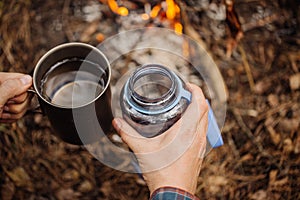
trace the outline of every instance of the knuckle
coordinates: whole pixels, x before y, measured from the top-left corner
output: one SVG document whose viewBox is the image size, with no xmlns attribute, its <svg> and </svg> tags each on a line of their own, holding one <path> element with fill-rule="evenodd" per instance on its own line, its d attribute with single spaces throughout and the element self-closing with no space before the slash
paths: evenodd
<svg viewBox="0 0 300 200">
<path fill-rule="evenodd" d="M 18 89 L 18 83 L 17 85 L 15 80 L 6 80 L 6 81 L 2 83 L 1 88 L 3 92 L 4 95 L 11 97 L 13 97 L 16 92 L 16 89 Z"/>
<path fill-rule="evenodd" d="M 18 114 L 24 112 L 25 112 L 28 106 L 27 102 L 23 102 L 22 104 L 12 104 L 8 106 L 8 110 L 7 111 L 11 112 L 9 113 Z"/>
<path fill-rule="evenodd" d="M 9 112 L 14 113 L 16 114 L 21 112 L 20 108 L 17 106 L 10 106 L 9 108 Z"/>
</svg>

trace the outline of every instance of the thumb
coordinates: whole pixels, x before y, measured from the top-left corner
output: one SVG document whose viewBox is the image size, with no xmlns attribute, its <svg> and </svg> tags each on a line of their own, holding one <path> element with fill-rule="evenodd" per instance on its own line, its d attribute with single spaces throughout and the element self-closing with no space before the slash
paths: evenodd
<svg viewBox="0 0 300 200">
<path fill-rule="evenodd" d="M 27 91 L 27 89 L 31 86 L 32 82 L 32 80 L 31 76 L 27 75 L 25 75 L 19 78 L 9 79 L 8 79 L 3 82 L 0 86 L 0 106 L 4 106 L 8 100 Z"/>
<path fill-rule="evenodd" d="M 120 118 L 115 118 L 112 123 L 117 132 L 121 137 L 124 142 L 125 142 L 133 151 L 136 146 L 135 144 L 137 139 L 142 139 L 142 136 L 134 129 L 130 126 L 127 122 Z"/>
</svg>

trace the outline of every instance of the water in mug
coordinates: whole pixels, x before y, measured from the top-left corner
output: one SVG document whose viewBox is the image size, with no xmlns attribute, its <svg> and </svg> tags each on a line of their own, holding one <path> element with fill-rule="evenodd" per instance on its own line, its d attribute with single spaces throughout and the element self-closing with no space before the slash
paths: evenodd
<svg viewBox="0 0 300 200">
<path fill-rule="evenodd" d="M 92 62 L 76 58 L 67 59 L 57 63 L 50 68 L 43 77 L 41 87 L 41 91 L 44 97 L 45 98 L 52 103 L 60 106 L 69 107 L 76 107 L 84 105 L 94 100 L 103 90 L 105 86 L 107 79 L 107 74 L 99 65 Z"/>
</svg>

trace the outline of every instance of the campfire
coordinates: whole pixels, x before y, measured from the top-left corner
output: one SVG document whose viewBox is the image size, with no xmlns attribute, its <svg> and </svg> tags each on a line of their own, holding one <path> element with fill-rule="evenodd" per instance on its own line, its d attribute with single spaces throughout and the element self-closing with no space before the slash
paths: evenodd
<svg viewBox="0 0 300 200">
<path fill-rule="evenodd" d="M 187 5 L 190 3 L 172 0 L 157 0 L 149 2 L 142 0 L 99 0 L 101 3 L 106 4 L 113 13 L 121 17 L 129 17 L 134 14 L 135 17 L 143 21 L 149 26 L 156 26 L 168 28 L 174 30 L 176 34 L 181 35 L 184 33 L 192 38 L 207 49 L 204 39 L 199 30 L 195 30 L 191 21 L 191 17 L 189 12 L 196 12 L 202 9 L 213 14 L 208 14 L 213 20 L 220 21 L 216 24 L 208 24 L 208 26 L 217 26 L 217 28 L 211 28 L 216 29 L 216 32 L 225 32 L 223 33 L 213 33 L 214 37 L 221 35 L 226 36 L 226 56 L 230 57 L 238 45 L 239 42 L 243 36 L 243 28 L 240 22 L 234 7 L 234 0 L 228 0 L 221 3 L 216 3 L 212 2 L 209 7 L 207 2 L 197 3 L 197 8 L 193 8 L 193 6 Z M 223 26 L 223 30 L 217 30 L 219 27 Z M 244 24 L 244 29 L 248 27 L 248 24 Z M 104 39 L 101 34 L 100 42 Z"/>
<path fill-rule="evenodd" d="M 155 22 L 172 29 L 178 34 L 182 34 L 183 30 L 183 26 L 181 22 L 180 9 L 179 5 L 173 0 L 164 0 L 166 1 L 161 1 L 153 5 L 151 3 L 147 2 L 143 3 L 144 8 L 143 12 L 138 14 L 140 15 L 139 16 L 142 20 L 149 21 L 151 25 L 151 21 L 155 21 Z M 107 4 L 112 12 L 120 16 L 125 16 L 123 17 L 130 15 L 130 12 L 136 12 L 138 11 L 133 8 L 137 7 L 131 3 L 127 1 L 105 0 L 100 0 L 100 2 L 105 3 Z M 130 8 L 128 8 L 125 6 L 127 3 Z"/>
</svg>

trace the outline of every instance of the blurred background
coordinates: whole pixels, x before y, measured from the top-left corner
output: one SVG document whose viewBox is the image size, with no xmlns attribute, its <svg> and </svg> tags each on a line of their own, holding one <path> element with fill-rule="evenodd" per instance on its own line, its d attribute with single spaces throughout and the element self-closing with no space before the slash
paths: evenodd
<svg viewBox="0 0 300 200">
<path fill-rule="evenodd" d="M 0 71 L 31 73 L 39 58 L 51 48 L 59 44 L 74 41 L 89 43 L 95 46 L 119 32 L 145 27 L 163 27 L 174 30 L 178 34 L 185 34 L 192 38 L 205 48 L 216 62 L 227 86 L 228 99 L 226 120 L 222 133 L 225 145 L 212 151 L 205 159 L 198 179 L 197 196 L 201 199 L 300 199 L 300 61 L 300 2 L 296 0 L 190 0 L 186 1 L 160 0 L 149 1 L 141 0 L 62 0 L 54 1 L 32 0 L 0 0 Z M 137 174 L 123 173 L 107 167 L 91 156 L 83 147 L 66 144 L 53 135 L 46 117 L 39 114 L 29 114 L 15 124 L 0 124 L 0 199 L 6 200 L 15 199 L 148 199 L 149 193 L 144 181 Z M 188 79 L 197 83 L 194 73 L 187 72 Z"/>
</svg>

